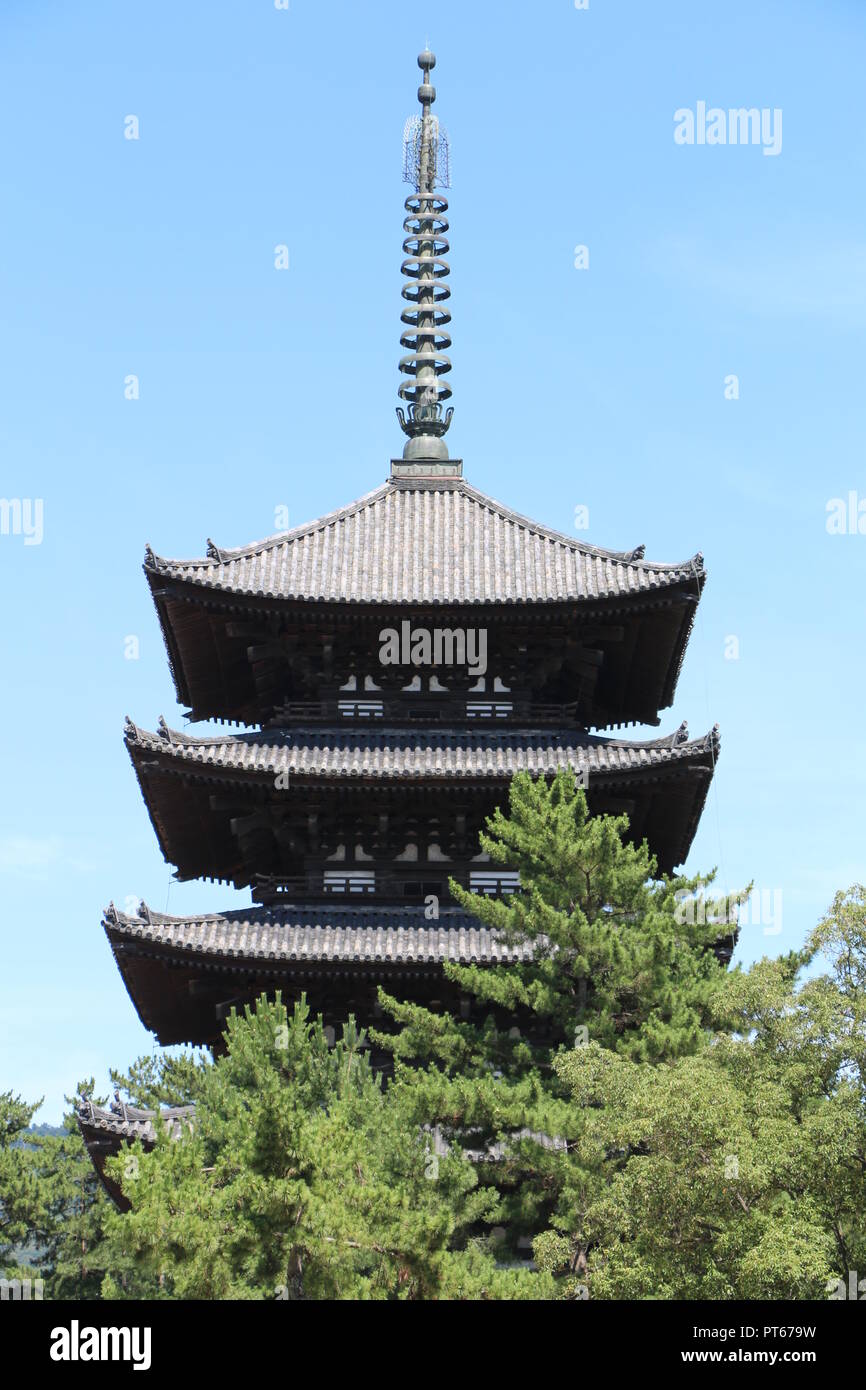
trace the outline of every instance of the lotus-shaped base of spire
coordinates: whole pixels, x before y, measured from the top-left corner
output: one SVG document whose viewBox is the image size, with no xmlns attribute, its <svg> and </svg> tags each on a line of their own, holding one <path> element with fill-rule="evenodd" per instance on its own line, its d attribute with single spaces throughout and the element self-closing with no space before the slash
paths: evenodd
<svg viewBox="0 0 866 1390">
<path fill-rule="evenodd" d="M 410 436 L 402 454 L 405 459 L 449 459 L 448 450 L 443 437 L 449 429 L 454 411 L 449 407 L 443 419 L 441 406 L 411 404 L 408 409 L 408 420 L 402 408 L 398 407 L 396 412 L 403 432 Z"/>
</svg>

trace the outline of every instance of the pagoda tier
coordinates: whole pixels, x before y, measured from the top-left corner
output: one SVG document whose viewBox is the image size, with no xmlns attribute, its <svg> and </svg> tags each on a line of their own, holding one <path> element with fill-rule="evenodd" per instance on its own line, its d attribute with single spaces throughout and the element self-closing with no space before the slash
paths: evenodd
<svg viewBox="0 0 866 1390">
<path fill-rule="evenodd" d="M 172 1138 L 177 1138 L 193 1123 L 195 1112 L 194 1105 L 167 1108 L 159 1111 L 140 1109 L 127 1105 L 116 1095 L 112 1106 L 108 1109 L 95 1105 L 91 1100 L 81 1100 L 77 1108 L 77 1119 L 82 1138 L 97 1173 L 110 1197 L 122 1212 L 130 1209 L 130 1203 L 115 1180 L 106 1175 L 105 1162 L 107 1158 L 116 1156 L 124 1145 L 140 1141 L 147 1152 L 153 1148 L 156 1142 L 157 1124 L 162 1123 Z"/>
<path fill-rule="evenodd" d="M 178 695 L 195 720 L 219 718 L 252 725 L 343 720 L 354 717 L 453 724 L 504 717 L 482 707 L 495 692 L 509 691 L 510 715 L 535 725 L 551 722 L 598 729 L 631 722 L 658 724 L 658 710 L 670 706 L 705 575 L 700 555 L 680 564 L 648 564 L 641 548 L 626 553 L 602 550 L 531 521 L 456 479 L 394 479 L 361 499 L 311 523 L 244 549 L 224 550 L 211 544 L 206 558 L 187 561 L 165 560 L 148 550 L 144 567 L 158 611 Z M 463 667 L 424 673 L 424 701 L 406 702 L 402 689 L 419 674 L 416 668 L 380 664 L 381 632 L 409 620 L 413 627 L 486 630 L 487 681 Z"/>
<path fill-rule="evenodd" d="M 685 726 L 669 737 L 638 743 L 563 730 L 431 731 L 347 727 L 281 730 L 239 735 L 189 736 L 161 725 L 157 734 L 127 723 L 125 739 L 164 855 L 182 879 L 209 878 L 246 886 L 270 875 L 298 902 L 355 892 L 383 901 L 448 895 L 448 876 L 475 887 L 484 873 L 477 835 L 496 806 L 507 804 L 508 782 L 519 770 L 546 777 L 570 767 L 584 780 L 593 813 L 628 813 L 632 840 L 647 840 L 662 870 L 670 872 L 685 859 L 696 829 L 719 750 L 718 732 L 690 741 Z"/>
<path fill-rule="evenodd" d="M 527 947 L 508 947 L 474 919 L 457 908 L 441 908 L 438 920 L 427 920 L 424 907 L 390 907 L 253 908 L 186 919 L 157 914 L 142 904 L 139 917 L 129 917 L 109 907 L 103 924 L 128 991 L 141 1020 L 162 1045 L 181 1043 L 219 1047 L 229 1011 L 279 989 L 288 1007 L 304 993 L 314 1013 L 338 1033 L 351 1013 L 362 1027 L 381 1018 L 376 994 L 380 985 L 402 997 L 460 1009 L 458 994 L 442 973 L 442 963 L 498 963 L 527 958 Z"/>
<path fill-rule="evenodd" d="M 442 972 L 443 962 L 496 965 L 532 958 L 529 945 L 510 946 L 459 908 L 441 908 L 438 920 L 427 920 L 424 907 L 312 907 L 251 908 L 187 919 L 155 913 L 142 904 L 137 917 L 126 916 L 110 906 L 104 918 L 104 927 L 128 991 L 141 1020 L 162 1045 L 182 1043 L 219 1048 L 228 1012 L 278 990 L 288 1007 L 304 993 L 314 1013 L 340 1037 L 340 1025 L 353 1014 L 360 1026 L 383 1025 L 377 994 L 378 988 L 469 1018 L 496 1011 L 488 1004 L 465 999 Z M 730 937 L 717 946 L 719 958 L 730 958 Z M 499 1021 L 509 1027 L 518 1016 L 509 1014 Z M 385 1063 L 385 1054 L 372 1058 L 377 1065 Z"/>
</svg>

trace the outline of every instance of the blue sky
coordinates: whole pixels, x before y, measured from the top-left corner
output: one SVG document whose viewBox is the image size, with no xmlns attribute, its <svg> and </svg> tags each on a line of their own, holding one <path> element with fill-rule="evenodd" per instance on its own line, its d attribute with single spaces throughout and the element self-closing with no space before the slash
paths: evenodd
<svg viewBox="0 0 866 1390">
<path fill-rule="evenodd" d="M 72 5 L 5 0 L 0 15 L 0 498 L 43 500 L 42 544 L 0 533 L 3 651 L 0 834 L 0 1086 L 46 1100 L 40 1119 L 57 1120 L 65 1091 L 153 1048 L 124 990 L 99 923 L 104 904 L 140 897 L 175 913 L 241 905 L 249 896 L 217 885 L 171 885 L 121 739 L 124 713 L 146 727 L 182 722 L 141 566 L 145 541 L 166 556 L 202 555 L 206 537 L 232 547 L 272 534 L 279 505 L 299 525 L 378 486 L 403 442 L 394 416 L 399 352 L 402 122 L 416 110 L 417 54 L 428 37 L 437 54 L 438 113 L 452 138 L 453 454 L 463 456 L 468 481 L 523 513 L 573 534 L 575 507 L 589 507 L 588 541 L 620 550 L 644 542 L 653 561 L 704 553 L 710 578 L 666 730 L 687 718 L 693 735 L 721 723 L 722 758 L 688 868 L 720 867 L 721 885 L 783 892 L 783 932 L 743 931 L 739 961 L 799 945 L 839 888 L 863 877 L 865 536 L 827 534 L 828 500 L 866 492 L 864 374 L 866 259 L 862 75 L 866 67 L 866 12 L 859 0 L 734 0 L 716 7 L 614 0 L 431 4 L 293 0 L 287 13 L 268 0 Z M 782 109 L 782 148 L 675 144 L 675 110 L 707 106 Z M 275 245 L 289 246 L 290 270 L 274 270 Z M 140 400 L 123 398 L 127 375 L 139 376 Z M 589 270 L 574 269 L 576 245 L 589 247 Z M 140 659 L 123 658 L 127 636 L 140 638 Z M 126 116 L 138 116 L 140 139 L 124 139 Z M 739 400 L 725 400 L 725 377 L 739 377 Z"/>
</svg>

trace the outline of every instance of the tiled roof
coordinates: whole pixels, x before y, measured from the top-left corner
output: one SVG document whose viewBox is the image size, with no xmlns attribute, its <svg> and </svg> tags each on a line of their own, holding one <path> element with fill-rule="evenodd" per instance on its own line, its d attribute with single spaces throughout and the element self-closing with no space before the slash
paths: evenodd
<svg viewBox="0 0 866 1390">
<path fill-rule="evenodd" d="M 138 917 L 130 917 L 109 906 L 103 923 L 110 938 L 207 956 L 305 963 L 325 962 L 441 964 L 446 961 L 461 963 L 493 963 L 531 959 L 530 946 L 509 946 L 475 918 L 458 908 L 442 908 L 437 922 L 425 920 L 424 907 L 276 907 L 250 908 L 191 918 L 169 917 L 141 905 Z"/>
<path fill-rule="evenodd" d="M 116 1181 L 108 1178 L 104 1170 L 105 1158 L 119 1153 L 123 1143 L 141 1140 L 146 1151 L 153 1148 L 156 1135 L 156 1124 L 161 1118 L 172 1140 L 178 1140 L 185 1130 L 193 1130 L 196 1120 L 196 1107 L 192 1105 L 160 1110 L 136 1110 L 116 1100 L 111 1109 L 98 1108 L 90 1101 L 83 1102 L 78 1108 L 78 1124 L 97 1173 L 118 1208 L 123 1211 L 129 1210 L 130 1202 Z M 462 1149 L 463 1157 L 474 1163 L 500 1161 L 510 1153 L 514 1142 L 530 1140 L 549 1150 L 564 1150 L 568 1142 L 561 1138 L 553 1138 L 525 1127 L 511 1135 L 509 1140 L 492 1141 L 483 1149 Z M 443 1157 L 453 1152 L 440 1127 L 422 1126 L 420 1132 L 429 1136 L 427 1141 L 433 1152 Z"/>
<path fill-rule="evenodd" d="M 422 483 L 388 483 L 347 506 L 303 526 L 240 549 L 222 549 L 210 543 L 207 557 L 190 560 L 165 559 L 147 550 L 145 568 L 153 580 L 161 576 L 218 592 L 264 598 L 395 604 L 508 604 L 612 598 L 657 592 L 687 581 L 704 582 L 701 555 L 679 564 L 646 563 L 642 547 L 628 553 L 603 550 L 522 517 L 459 479 Z"/>
<path fill-rule="evenodd" d="M 168 1128 L 172 1139 L 179 1139 L 184 1128 L 192 1128 L 195 1122 L 196 1106 L 191 1105 L 158 1111 L 150 1110 L 136 1110 L 124 1105 L 108 1110 L 96 1106 L 91 1102 L 85 1102 L 78 1110 L 79 1123 L 83 1130 L 104 1132 L 106 1138 L 117 1142 L 141 1139 L 146 1149 L 155 1142 L 155 1122 L 159 1116 Z M 552 1139 L 546 1135 L 524 1128 L 511 1136 L 514 1141 L 529 1139 L 548 1149 L 564 1149 L 567 1145 L 565 1139 Z M 501 1159 L 509 1149 L 507 1143 L 501 1141 L 490 1144 L 485 1150 L 463 1150 L 465 1156 L 474 1161 Z M 433 1151 L 444 1158 L 451 1152 L 450 1145 L 438 1127 L 423 1129 L 430 1134 Z M 124 1112 L 129 1113 L 130 1119 L 125 1118 Z"/>
<path fill-rule="evenodd" d="M 169 729 L 161 720 L 158 733 L 146 732 L 127 720 L 125 738 L 135 760 L 151 751 L 177 761 L 179 766 L 274 776 L 281 773 L 302 777 L 427 778 L 509 778 L 523 769 L 534 775 L 548 775 L 567 767 L 612 777 L 705 755 L 715 758 L 719 745 L 718 730 L 690 742 L 685 724 L 670 736 L 642 742 L 595 737 L 570 730 L 437 732 L 428 730 L 293 729 L 289 731 L 271 730 L 250 734 L 195 737 Z"/>
<path fill-rule="evenodd" d="M 154 1144 L 156 1133 L 154 1121 L 159 1117 L 173 1138 L 179 1137 L 183 1127 L 189 1125 L 195 1112 L 195 1106 L 170 1107 L 157 1111 L 132 1107 L 116 1098 L 111 1108 L 107 1109 L 97 1106 L 90 1100 L 80 1102 L 77 1111 L 79 1126 L 84 1131 L 100 1131 L 107 1137 L 133 1141 L 139 1139 L 147 1146 Z"/>
<path fill-rule="evenodd" d="M 153 1110 L 135 1108 L 124 1103 L 116 1093 L 114 1101 L 109 1109 L 95 1105 L 91 1100 L 78 1100 L 77 1119 L 82 1138 L 99 1178 L 112 1200 L 122 1212 L 130 1209 L 130 1203 L 117 1179 L 108 1176 L 105 1170 L 105 1160 L 119 1153 L 123 1144 L 140 1140 L 147 1151 L 155 1145 L 158 1123 L 162 1122 L 172 1140 L 178 1140 L 186 1130 L 192 1129 L 195 1121 L 195 1106 L 191 1105 Z"/>
</svg>

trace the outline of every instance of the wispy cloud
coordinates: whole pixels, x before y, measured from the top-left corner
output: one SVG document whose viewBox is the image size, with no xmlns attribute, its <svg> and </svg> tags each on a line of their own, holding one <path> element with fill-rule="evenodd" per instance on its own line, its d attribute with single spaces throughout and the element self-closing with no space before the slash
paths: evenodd
<svg viewBox="0 0 866 1390">
<path fill-rule="evenodd" d="M 89 866 L 70 852 L 68 845 L 58 836 L 38 837 L 16 835 L 0 838 L 0 872 L 35 877 L 44 877 L 49 871 L 61 868 L 85 872 Z"/>
</svg>

